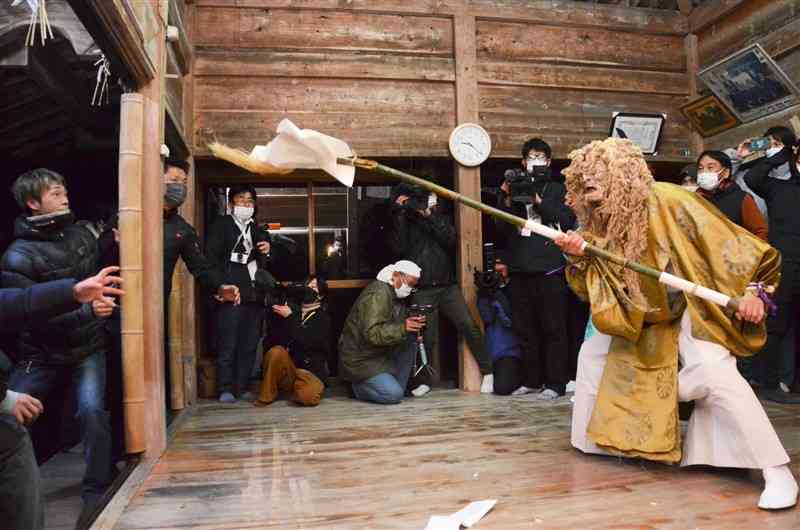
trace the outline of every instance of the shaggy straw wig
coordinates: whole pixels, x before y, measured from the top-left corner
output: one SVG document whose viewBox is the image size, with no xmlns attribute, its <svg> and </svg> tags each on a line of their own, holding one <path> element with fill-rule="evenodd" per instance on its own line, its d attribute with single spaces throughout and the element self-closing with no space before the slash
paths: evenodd
<svg viewBox="0 0 800 530">
<path fill-rule="evenodd" d="M 571 164 L 563 172 L 566 177 L 567 201 L 575 212 L 583 231 L 608 240 L 610 251 L 624 255 L 628 260 L 639 261 L 648 246 L 648 198 L 654 179 L 639 148 L 628 139 L 609 138 L 602 141 L 595 141 L 570 153 Z M 604 200 L 598 205 L 591 205 L 585 200 L 584 175 L 594 175 L 603 187 Z M 624 277 L 630 294 L 635 302 L 643 302 L 637 273 L 625 268 Z"/>
</svg>

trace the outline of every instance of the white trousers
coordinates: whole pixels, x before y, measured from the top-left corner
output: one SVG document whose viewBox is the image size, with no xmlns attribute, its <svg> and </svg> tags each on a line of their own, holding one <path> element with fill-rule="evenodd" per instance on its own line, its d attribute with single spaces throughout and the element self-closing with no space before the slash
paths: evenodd
<svg viewBox="0 0 800 530">
<path fill-rule="evenodd" d="M 748 384 L 738 372 L 735 359 L 728 350 L 718 344 L 693 338 L 691 331 L 691 319 L 687 310 L 681 319 L 679 339 L 679 354 L 682 367 L 678 375 L 678 397 L 680 401 L 695 401 L 695 406 L 683 443 L 682 466 L 693 465 L 763 469 L 788 463 L 789 458 L 759 401 Z M 584 343 L 579 354 L 571 437 L 571 444 L 584 453 L 608 454 L 587 438 L 587 428 L 591 418 L 612 337 L 600 333 L 596 333 Z"/>
</svg>

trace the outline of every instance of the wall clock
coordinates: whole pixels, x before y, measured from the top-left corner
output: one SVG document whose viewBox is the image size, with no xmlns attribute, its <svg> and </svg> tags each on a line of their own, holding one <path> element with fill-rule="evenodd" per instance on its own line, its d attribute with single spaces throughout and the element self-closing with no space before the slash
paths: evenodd
<svg viewBox="0 0 800 530">
<path fill-rule="evenodd" d="M 456 127 L 452 132 L 449 138 L 449 149 L 454 159 L 463 166 L 472 167 L 478 166 L 482 163 L 487 160 L 491 152 L 491 138 L 485 129 L 479 125 L 474 123 L 465 123 Z"/>
</svg>

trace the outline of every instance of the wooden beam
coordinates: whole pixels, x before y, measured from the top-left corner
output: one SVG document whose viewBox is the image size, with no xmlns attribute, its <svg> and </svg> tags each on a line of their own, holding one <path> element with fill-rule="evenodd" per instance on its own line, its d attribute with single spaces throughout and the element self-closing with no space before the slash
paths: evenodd
<svg viewBox="0 0 800 530">
<path fill-rule="evenodd" d="M 697 97 L 699 93 L 698 86 L 698 79 L 697 74 L 699 70 L 699 64 L 698 39 L 696 34 L 689 34 L 685 39 L 685 46 L 687 61 L 687 72 L 689 88 L 689 100 L 693 99 Z M 695 157 L 699 156 L 704 150 L 704 141 L 702 136 L 697 131 L 692 130 L 690 139 L 693 153 Z"/>
<path fill-rule="evenodd" d="M 723 18 L 740 6 L 747 3 L 748 0 L 707 0 L 694 9 L 689 19 L 689 33 L 697 33 L 719 20 Z"/>
<path fill-rule="evenodd" d="M 471 15 L 460 13 L 455 16 L 454 21 L 456 78 L 456 117 L 457 125 L 468 122 L 479 123 L 479 102 L 477 76 L 476 33 L 477 29 L 476 18 Z M 481 267 L 482 251 L 481 213 L 458 203 L 456 210 L 456 218 L 458 230 L 458 252 L 457 279 L 474 319 L 477 295 L 473 279 L 473 269 Z M 480 391 L 481 375 L 477 364 L 466 342 L 462 337 L 459 341 L 459 388 L 468 391 Z M 481 200 L 480 168 L 467 168 L 455 163 L 455 190 L 475 200 Z"/>
<path fill-rule="evenodd" d="M 192 65 L 194 52 L 186 28 L 177 3 L 184 0 L 169 0 L 169 12 L 168 21 L 169 25 L 174 26 L 178 29 L 178 38 L 177 42 L 171 42 L 169 45 L 174 51 L 179 68 L 182 75 L 186 75 L 190 72 Z"/>
</svg>

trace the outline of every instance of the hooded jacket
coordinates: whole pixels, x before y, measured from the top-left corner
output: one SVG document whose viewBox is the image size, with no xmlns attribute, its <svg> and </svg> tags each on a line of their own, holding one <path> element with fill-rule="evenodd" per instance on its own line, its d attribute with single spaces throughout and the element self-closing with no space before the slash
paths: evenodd
<svg viewBox="0 0 800 530">
<path fill-rule="evenodd" d="M 34 227 L 25 216 L 19 216 L 15 223 L 15 239 L 3 255 L 0 266 L 3 272 L 3 287 L 26 288 L 44 282 L 71 278 L 79 281 L 96 274 L 98 267 L 98 250 L 96 238 L 79 222 L 62 227 L 54 226 L 43 228 Z M 102 321 L 95 317 L 90 304 L 83 304 L 79 308 L 53 318 L 34 321 L 20 334 L 18 344 L 18 361 L 60 365 L 74 365 L 91 355 L 104 349 L 104 335 L 101 331 Z"/>
<path fill-rule="evenodd" d="M 418 288 L 452 285 L 455 280 L 453 262 L 451 257 L 456 255 L 457 236 L 455 228 L 449 220 L 435 210 L 427 217 L 412 209 L 393 205 L 391 211 L 393 226 L 389 240 L 391 251 L 400 258 L 414 262 L 424 271 L 419 281 Z"/>
</svg>

